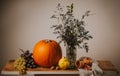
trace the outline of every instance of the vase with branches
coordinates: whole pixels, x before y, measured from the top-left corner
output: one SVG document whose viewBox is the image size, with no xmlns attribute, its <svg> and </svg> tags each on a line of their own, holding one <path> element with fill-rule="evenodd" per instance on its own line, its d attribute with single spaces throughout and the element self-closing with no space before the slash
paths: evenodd
<svg viewBox="0 0 120 76">
<path fill-rule="evenodd" d="M 75 18 L 75 17 L 73 13 L 73 2 L 71 5 L 67 6 L 67 10 L 68 11 L 64 12 L 63 8 L 59 2 L 56 8 L 57 8 L 57 9 L 53 15 L 51 17 L 52 19 L 56 19 L 57 20 L 57 24 L 51 26 L 53 27 L 50 27 L 54 29 L 54 32 L 52 33 L 59 35 L 56 37 L 60 39 L 59 43 L 64 42 L 64 44 L 66 47 L 66 56 L 68 59 L 70 63 L 70 68 L 75 68 L 76 55 L 76 51 L 77 47 L 80 48 L 84 48 L 86 51 L 87 53 L 89 49 L 87 42 L 85 41 L 94 38 L 88 33 L 90 32 L 86 30 L 85 25 L 86 27 L 85 21 L 84 19 L 90 15 L 90 11 L 86 11 L 85 14 L 82 15 L 81 19 L 79 19 Z"/>
</svg>

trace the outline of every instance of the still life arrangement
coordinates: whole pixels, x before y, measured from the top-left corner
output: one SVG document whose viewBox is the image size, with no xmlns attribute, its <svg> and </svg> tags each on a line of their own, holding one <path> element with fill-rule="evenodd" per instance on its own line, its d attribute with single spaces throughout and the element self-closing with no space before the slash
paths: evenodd
<svg viewBox="0 0 120 76">
<path fill-rule="evenodd" d="M 83 14 L 80 20 L 75 17 L 73 13 L 74 11 L 74 7 L 73 3 L 65 8 L 67 8 L 66 12 L 65 13 L 63 8 L 59 3 L 56 8 L 58 8 L 57 9 L 51 17 L 51 18 L 56 20 L 58 22 L 51 27 L 54 31 L 54 32 L 52 33 L 57 34 L 57 38 L 61 40 L 58 42 L 57 42 L 54 40 L 45 39 L 41 40 L 35 44 L 35 45 L 31 54 L 29 50 L 23 51 L 25 50 L 20 49 L 22 53 L 21 54 L 19 58 L 15 60 L 14 64 L 14 68 L 16 68 L 19 72 L 21 75 L 26 74 L 27 69 L 32 69 L 41 67 L 46 68 L 48 68 L 52 70 L 71 70 L 84 69 L 90 71 L 92 70 L 93 60 L 89 57 L 82 57 L 78 60 L 76 60 L 77 51 L 76 53 L 77 48 L 84 48 L 88 53 L 89 47 L 86 41 L 91 39 L 94 38 L 90 35 L 88 30 L 86 30 L 85 26 L 86 26 L 85 22 L 85 18 L 86 18 L 90 15 L 90 11 L 86 11 L 85 14 Z M 59 43 L 60 43 L 63 42 L 66 48 L 66 55 L 64 58 L 62 55 L 62 51 L 61 47 Z"/>
</svg>

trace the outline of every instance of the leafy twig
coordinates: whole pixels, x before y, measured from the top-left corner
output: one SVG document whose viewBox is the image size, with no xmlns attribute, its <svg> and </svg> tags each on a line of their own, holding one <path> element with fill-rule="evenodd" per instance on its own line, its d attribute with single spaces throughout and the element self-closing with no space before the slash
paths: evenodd
<svg viewBox="0 0 120 76">
<path fill-rule="evenodd" d="M 65 46 L 67 44 L 68 46 L 74 49 L 76 49 L 76 46 L 80 47 L 81 49 L 82 47 L 85 48 L 86 52 L 88 52 L 88 47 L 87 43 L 84 43 L 85 40 L 88 40 L 94 38 L 90 35 L 89 34 L 89 30 L 88 32 L 85 28 L 85 23 L 84 19 L 90 15 L 90 11 L 89 10 L 84 13 L 86 14 L 83 14 L 80 20 L 75 18 L 73 14 L 73 10 L 74 6 L 73 8 L 73 2 L 71 5 L 67 6 L 67 10 L 66 13 L 63 13 L 63 9 L 61 5 L 60 6 L 60 2 L 57 6 L 57 9 L 56 14 L 52 15 L 51 18 L 53 18 L 57 19 L 58 23 L 58 24 L 52 26 L 51 28 L 54 28 L 54 32 L 52 33 L 59 35 L 56 37 L 62 39 L 59 41 L 61 42 L 59 43 L 64 42 Z M 80 45 L 83 43 L 83 46 Z"/>
</svg>

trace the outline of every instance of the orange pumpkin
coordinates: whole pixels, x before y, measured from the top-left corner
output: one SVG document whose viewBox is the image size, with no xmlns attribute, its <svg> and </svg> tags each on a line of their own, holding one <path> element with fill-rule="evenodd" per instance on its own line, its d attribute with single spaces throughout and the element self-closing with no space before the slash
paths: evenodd
<svg viewBox="0 0 120 76">
<path fill-rule="evenodd" d="M 46 67 L 50 67 L 58 64 L 59 59 L 61 59 L 62 55 L 61 47 L 60 46 L 56 41 L 52 40 L 43 40 L 39 41 L 34 47 L 33 52 L 33 57 L 35 61 L 39 66 Z"/>
</svg>

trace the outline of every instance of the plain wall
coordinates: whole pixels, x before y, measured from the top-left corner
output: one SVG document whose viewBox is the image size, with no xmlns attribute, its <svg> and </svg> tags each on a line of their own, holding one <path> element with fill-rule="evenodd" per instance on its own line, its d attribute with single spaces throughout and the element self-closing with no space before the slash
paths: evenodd
<svg viewBox="0 0 120 76">
<path fill-rule="evenodd" d="M 82 49 L 77 49 L 77 59 L 82 56 L 88 56 L 96 60 L 110 60 L 119 70 L 120 68 L 120 0 L 4 0 L 0 2 L 0 29 L 0 69 L 5 65 L 8 60 L 15 59 L 20 55 L 20 48 L 24 50 L 29 50 L 32 52 L 34 46 L 39 40 L 44 39 L 53 39 L 57 41 L 59 41 L 60 40 L 56 39 L 56 35 L 52 33 L 53 29 L 50 28 L 54 22 L 52 21 L 54 20 L 50 19 L 51 15 L 53 15 L 54 12 L 58 3 L 60 3 L 65 7 L 70 4 L 74 2 L 74 13 L 76 17 L 77 18 L 81 18 L 82 14 L 87 10 L 91 10 L 91 13 L 94 13 L 86 19 L 87 26 L 85 27 L 89 30 L 93 37 L 93 39 L 88 41 L 90 49 L 88 53 L 84 52 L 86 51 Z M 61 44 L 63 56 L 67 55 L 66 54 L 65 48 L 63 44 Z"/>
</svg>

